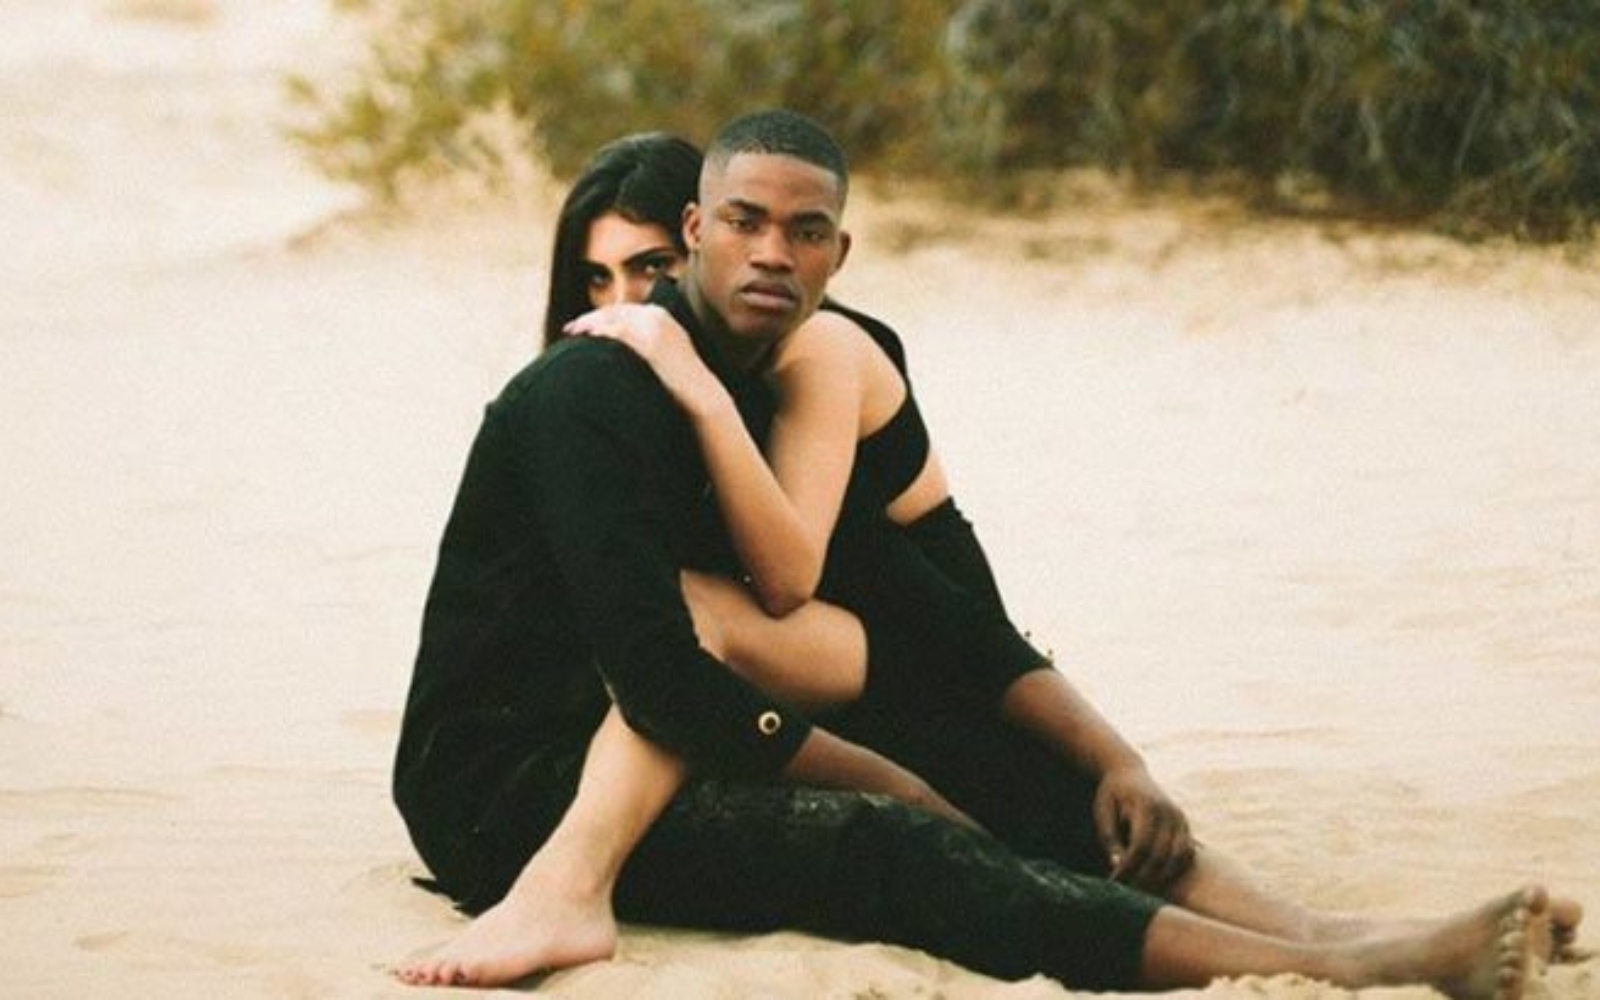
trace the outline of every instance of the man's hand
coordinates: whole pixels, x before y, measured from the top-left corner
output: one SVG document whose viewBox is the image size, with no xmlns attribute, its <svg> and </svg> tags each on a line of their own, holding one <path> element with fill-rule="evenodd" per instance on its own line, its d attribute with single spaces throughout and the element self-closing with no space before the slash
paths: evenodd
<svg viewBox="0 0 1600 1000">
<path fill-rule="evenodd" d="M 1111 862 L 1111 878 L 1147 892 L 1161 893 L 1188 870 L 1194 859 L 1194 846 L 1186 817 L 1141 765 L 1132 765 L 1105 773 L 1094 797 L 1094 817 L 1097 830 Z"/>
</svg>

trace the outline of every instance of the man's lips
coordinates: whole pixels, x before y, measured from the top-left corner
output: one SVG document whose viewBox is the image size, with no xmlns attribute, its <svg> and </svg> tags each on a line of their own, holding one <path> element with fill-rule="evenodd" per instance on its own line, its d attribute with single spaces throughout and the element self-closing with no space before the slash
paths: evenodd
<svg viewBox="0 0 1600 1000">
<path fill-rule="evenodd" d="M 740 287 L 739 294 L 741 300 L 750 307 L 766 311 L 788 311 L 798 303 L 799 297 L 792 289 L 785 285 L 765 282 L 753 282 Z"/>
</svg>

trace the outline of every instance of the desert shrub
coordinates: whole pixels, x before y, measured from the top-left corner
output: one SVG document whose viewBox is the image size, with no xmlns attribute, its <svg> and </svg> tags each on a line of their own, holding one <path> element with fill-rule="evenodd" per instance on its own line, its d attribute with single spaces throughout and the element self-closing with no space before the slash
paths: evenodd
<svg viewBox="0 0 1600 1000">
<path fill-rule="evenodd" d="M 837 0 L 390 0 L 381 17 L 359 0 L 344 0 L 375 18 L 365 64 L 354 78 L 333 86 L 296 85 L 315 114 L 300 136 L 329 171 L 392 192 L 396 179 L 416 170 L 493 169 L 504 152 L 472 124 L 483 115 L 504 112 L 560 177 L 572 173 L 595 147 L 623 132 L 664 127 L 701 142 L 725 119 L 757 106 L 784 105 L 813 115 L 833 129 L 861 168 L 930 173 L 1001 194 L 1018 173 L 1090 164 L 1142 177 L 1227 177 L 1269 202 L 1287 191 L 1316 191 L 1337 209 L 1443 222 L 1463 233 L 1507 232 L 1542 238 L 1586 233 L 1600 211 L 1600 0 L 1531 0 L 1513 5 L 1469 0 L 904 0 L 872 4 Z"/>
<path fill-rule="evenodd" d="M 327 171 L 393 193 L 395 180 L 409 172 L 494 166 L 495 151 L 472 144 L 468 123 L 477 115 L 507 108 L 557 175 L 571 174 L 602 143 L 630 130 L 667 129 L 703 143 L 725 119 L 760 106 L 787 106 L 818 118 L 864 163 L 908 158 L 899 140 L 922 133 L 940 87 L 940 46 L 951 0 L 903 0 L 894 4 L 857 4 L 842 0 L 404 0 L 378 19 L 358 77 L 331 88 L 295 81 L 296 95 L 315 110 L 311 123 L 296 133 Z"/>
<path fill-rule="evenodd" d="M 1508 231 L 1546 238 L 1586 231 L 1600 209 L 1600 0 L 1554 0 L 1492 5 L 1463 0 L 1390 3 L 1373 0 L 1174 0 L 1156 5 L 1127 0 L 967 0 L 951 20 L 952 97 L 962 109 L 950 138 L 967 153 L 962 161 L 982 172 L 1088 163 L 1152 175 L 1177 168 L 1193 174 L 1242 174 L 1261 193 L 1273 192 L 1284 177 L 1312 178 L 1349 207 L 1440 220 L 1464 232 Z"/>
<path fill-rule="evenodd" d="M 1006 171 L 1088 164 L 1112 167 L 1144 167 L 1150 158 L 1145 146 L 1164 116 L 1160 84 L 1173 76 L 1170 40 L 1177 32 L 1173 4 L 1099 3 L 1076 0 L 968 0 L 957 9 L 947 28 L 946 51 L 951 67 L 942 140 L 961 168 L 992 179 Z"/>
</svg>

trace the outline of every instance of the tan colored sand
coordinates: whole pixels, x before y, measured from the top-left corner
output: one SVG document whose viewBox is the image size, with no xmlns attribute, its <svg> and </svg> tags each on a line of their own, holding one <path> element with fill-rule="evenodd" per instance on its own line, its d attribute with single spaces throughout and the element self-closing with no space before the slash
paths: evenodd
<svg viewBox="0 0 1600 1000">
<path fill-rule="evenodd" d="M 387 769 L 433 549 L 480 406 L 530 352 L 543 284 L 549 208 L 536 197 L 410 219 L 331 222 L 356 196 L 318 178 L 278 140 L 282 69 L 337 56 L 340 38 L 320 2 L 108 3 L 10 0 L 0 12 L 0 455 L 0 993 L 21 997 L 399 996 L 383 965 L 450 935 L 457 918 L 407 880 L 420 872 L 386 796 Z M 859 247 L 837 290 L 903 329 L 929 420 L 1018 616 L 1135 739 L 1191 810 L 1204 837 L 1315 904 L 1394 915 L 1462 904 L 1534 876 L 1600 906 L 1600 276 L 1593 259 L 1306 223 L 1252 221 L 1197 201 L 1071 203 L 1043 220 L 991 220 L 869 190 L 853 211 Z M 910 951 L 782 934 L 745 940 L 631 928 L 618 961 L 551 976 L 540 991 L 563 997 L 1058 997 L 1044 980 L 1006 986 Z M 1310 998 L 1333 992 L 1289 978 L 1216 985 L 1204 995 Z M 1600 997 L 1592 963 L 1552 974 L 1551 996 Z"/>
</svg>

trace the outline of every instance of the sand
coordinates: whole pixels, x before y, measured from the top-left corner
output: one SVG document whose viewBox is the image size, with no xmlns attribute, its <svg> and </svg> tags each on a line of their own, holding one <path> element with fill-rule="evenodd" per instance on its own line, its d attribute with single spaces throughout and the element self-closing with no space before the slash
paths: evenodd
<svg viewBox="0 0 1600 1000">
<path fill-rule="evenodd" d="M 548 192 L 449 200 L 405 217 L 363 210 L 360 194 L 318 176 L 282 139 L 282 71 L 336 65 L 351 43 L 323 2 L 9 0 L 0 20 L 0 441 L 7 484 L 0 501 L 0 992 L 16 997 L 402 996 L 386 966 L 449 937 L 460 918 L 408 881 L 421 871 L 387 796 L 387 771 L 434 548 L 481 406 L 533 351 L 549 234 Z M 1208 841 L 1312 904 L 1380 915 L 1454 908 L 1533 877 L 1600 907 L 1600 271 L 1592 254 L 1451 241 L 1346 224 L 1257 219 L 1196 198 L 1078 197 L 1037 218 L 989 218 L 865 185 L 851 216 L 859 244 L 836 290 L 904 331 L 925 413 L 1017 616 L 1141 748 Z M 628 927 L 617 960 L 546 977 L 537 991 L 560 997 L 1061 997 L 1045 980 L 1006 985 L 911 951 L 780 934 L 742 940 Z M 1334 992 L 1301 979 L 1217 983 L 1203 995 L 1306 998 Z M 1600 997 L 1594 962 L 1555 970 L 1540 987 L 1552 997 Z"/>
</svg>

